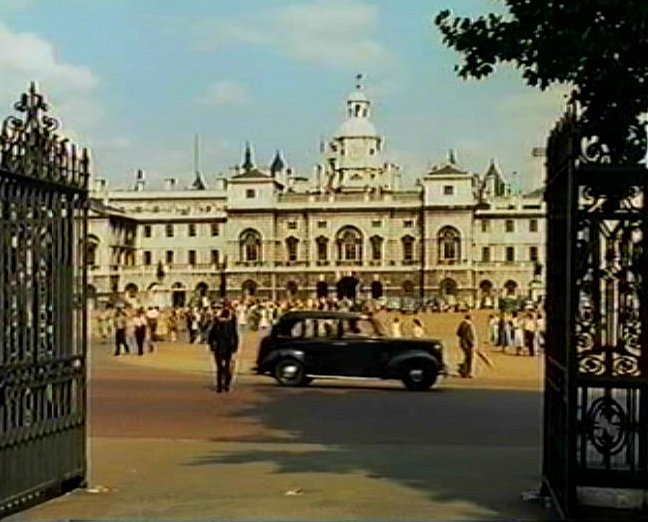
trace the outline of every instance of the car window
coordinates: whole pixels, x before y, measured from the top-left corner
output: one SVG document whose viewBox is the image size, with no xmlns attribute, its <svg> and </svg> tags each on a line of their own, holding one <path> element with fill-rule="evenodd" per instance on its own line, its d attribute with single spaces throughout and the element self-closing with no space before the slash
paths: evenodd
<svg viewBox="0 0 648 522">
<path fill-rule="evenodd" d="M 319 319 L 317 322 L 317 336 L 323 338 L 334 338 L 338 337 L 338 321 L 331 319 Z"/>
<path fill-rule="evenodd" d="M 342 333 L 343 337 L 347 338 L 370 337 L 378 335 L 374 323 L 366 319 L 347 319 L 342 322 Z"/>
<path fill-rule="evenodd" d="M 305 325 L 303 321 L 299 321 L 294 324 L 290 330 L 289 336 L 295 338 L 304 337 L 305 329 L 306 331 Z"/>
</svg>

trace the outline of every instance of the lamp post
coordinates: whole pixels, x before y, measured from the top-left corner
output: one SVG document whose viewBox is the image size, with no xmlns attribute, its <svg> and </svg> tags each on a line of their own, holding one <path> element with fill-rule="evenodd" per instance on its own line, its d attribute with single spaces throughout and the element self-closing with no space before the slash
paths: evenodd
<svg viewBox="0 0 648 522">
<path fill-rule="evenodd" d="M 227 282 L 226 278 L 227 262 L 227 255 L 225 255 L 222 262 L 218 264 L 219 268 L 219 279 L 220 277 L 219 286 L 219 293 L 221 299 L 225 299 L 227 292 Z"/>
</svg>

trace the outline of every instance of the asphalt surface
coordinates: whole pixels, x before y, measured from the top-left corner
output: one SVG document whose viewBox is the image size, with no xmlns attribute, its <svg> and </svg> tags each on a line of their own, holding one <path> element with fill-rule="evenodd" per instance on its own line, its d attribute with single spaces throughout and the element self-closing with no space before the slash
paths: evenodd
<svg viewBox="0 0 648 522">
<path fill-rule="evenodd" d="M 7 521 L 76 519 L 131 520 L 544 520 L 555 517 L 538 505 L 522 501 L 520 493 L 538 488 L 540 479 L 541 393 L 535 381 L 515 389 L 515 376 L 504 388 L 481 386 L 490 376 L 470 382 L 457 379 L 446 380 L 429 393 L 407 392 L 400 383 L 317 381 L 307 388 L 281 388 L 268 378 L 247 375 L 245 371 L 230 394 L 216 394 L 210 386 L 209 354 L 202 347 L 173 347 L 162 345 L 158 353 L 117 358 L 110 355 L 110 346 L 93 344 L 90 422 L 91 486 L 11 517 Z M 518 363 L 511 357 L 506 364 Z"/>
</svg>

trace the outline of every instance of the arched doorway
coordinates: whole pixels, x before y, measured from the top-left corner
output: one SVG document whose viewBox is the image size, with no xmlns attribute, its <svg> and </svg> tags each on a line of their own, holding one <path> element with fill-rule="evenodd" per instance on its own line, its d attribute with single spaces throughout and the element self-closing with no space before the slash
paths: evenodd
<svg viewBox="0 0 648 522">
<path fill-rule="evenodd" d="M 319 299 L 328 297 L 328 284 L 324 281 L 319 281 L 316 286 L 316 297 Z"/>
<path fill-rule="evenodd" d="M 138 287 L 137 285 L 133 283 L 128 283 L 130 284 L 127 284 L 124 290 L 126 298 L 130 299 L 134 299 L 136 298 L 139 291 Z"/>
<path fill-rule="evenodd" d="M 294 297 L 297 293 L 298 289 L 298 285 L 294 280 L 293 282 L 292 280 L 287 283 L 286 287 L 288 294 L 290 297 Z"/>
<path fill-rule="evenodd" d="M 172 306 L 177 308 L 185 306 L 186 302 L 186 288 L 181 282 L 177 282 L 172 285 Z"/>
<path fill-rule="evenodd" d="M 493 283 L 488 280 L 483 280 L 479 283 L 480 297 L 479 295 L 480 308 L 491 308 L 494 306 L 493 291 Z"/>
<path fill-rule="evenodd" d="M 413 294 L 415 288 L 414 283 L 410 280 L 404 280 L 402 284 L 402 289 L 404 293 L 404 294 L 409 296 Z"/>
<path fill-rule="evenodd" d="M 208 286 L 205 282 L 201 282 L 196 285 L 196 286 L 195 290 L 197 295 L 198 296 L 202 298 L 207 296 L 208 290 Z"/>
<path fill-rule="evenodd" d="M 338 282 L 336 286 L 337 288 L 337 295 L 338 299 L 342 299 L 346 298 L 348 299 L 355 300 L 357 296 L 357 288 L 360 281 L 354 276 L 343 276 Z"/>
<path fill-rule="evenodd" d="M 252 280 L 246 280 L 242 285 L 242 293 L 244 297 L 251 297 L 256 295 L 257 290 L 258 286 L 256 282 Z"/>
<path fill-rule="evenodd" d="M 373 281 L 371 284 L 371 295 L 372 299 L 378 299 L 382 297 L 383 295 L 383 286 L 381 282 L 379 281 Z"/>
</svg>

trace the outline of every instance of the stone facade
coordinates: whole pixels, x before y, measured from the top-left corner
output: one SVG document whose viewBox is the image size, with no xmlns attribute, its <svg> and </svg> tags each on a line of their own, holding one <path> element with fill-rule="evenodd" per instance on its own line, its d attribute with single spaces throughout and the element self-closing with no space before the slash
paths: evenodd
<svg viewBox="0 0 648 522">
<path fill-rule="evenodd" d="M 293 295 L 302 298 L 313 297 L 326 286 L 329 295 L 335 295 L 338 281 L 352 274 L 359 282 L 359 297 L 382 294 L 387 297 L 410 295 L 427 299 L 442 295 L 478 306 L 504 295 L 539 297 L 543 293 L 542 266 L 545 253 L 545 207 L 540 190 L 524 195 L 513 192 L 493 161 L 482 176 L 460 168 L 452 151 L 447 160 L 421 175 L 414 186 L 400 188 L 401 168 L 385 160 L 385 142 L 370 121 L 371 103 L 360 84 L 346 101 L 347 117 L 330 142 L 322 147 L 322 159 L 311 181 L 293 174 L 278 153 L 267 170 L 255 166 L 249 144 L 242 164 L 233 175 L 217 179 L 215 187 L 210 188 L 199 173 L 189 189 L 178 189 L 175 180 L 166 180 L 166 190 L 148 190 L 144 173 L 138 172 L 133 190 L 110 190 L 103 180 L 97 180 L 93 191 L 90 227 L 89 282 L 98 300 L 121 295 L 145 304 L 184 304 L 197 295 L 215 299 L 224 289 L 229 299 L 249 295 L 278 299 Z"/>
</svg>

